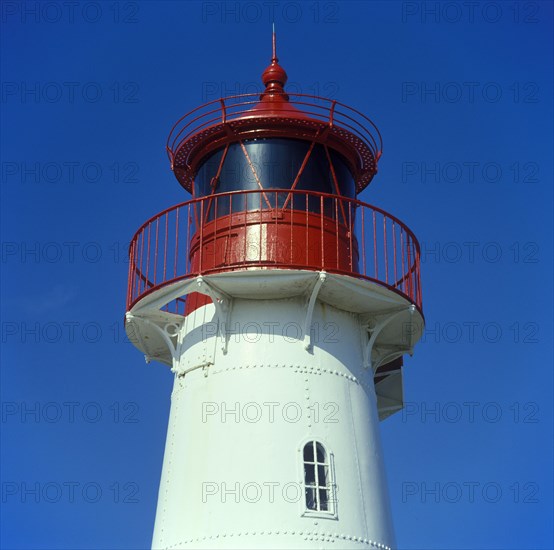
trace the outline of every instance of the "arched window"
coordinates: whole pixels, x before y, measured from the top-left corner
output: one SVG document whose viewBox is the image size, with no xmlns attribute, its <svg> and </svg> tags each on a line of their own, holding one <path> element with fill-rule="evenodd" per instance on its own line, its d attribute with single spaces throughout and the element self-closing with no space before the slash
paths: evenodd
<svg viewBox="0 0 554 550">
<path fill-rule="evenodd" d="M 332 496 L 333 482 L 329 455 L 322 444 L 316 441 L 310 441 L 304 447 L 303 454 L 304 470 L 305 499 L 307 511 L 318 512 L 334 513 L 334 503 Z"/>
</svg>

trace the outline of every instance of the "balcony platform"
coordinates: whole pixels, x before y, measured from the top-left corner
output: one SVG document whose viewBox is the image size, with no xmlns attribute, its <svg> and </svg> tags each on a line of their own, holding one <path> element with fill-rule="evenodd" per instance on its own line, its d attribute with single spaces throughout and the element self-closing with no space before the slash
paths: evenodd
<svg viewBox="0 0 554 550">
<path fill-rule="evenodd" d="M 234 299 L 261 300 L 305 297 L 307 303 L 318 281 L 323 281 L 317 292 L 317 299 L 323 303 L 359 315 L 363 325 L 367 327 L 369 340 L 376 328 L 380 327 L 373 343 L 369 365 L 374 369 L 374 379 L 380 417 L 384 418 L 403 408 L 401 357 L 407 353 L 411 354 L 413 347 L 422 335 L 424 324 L 423 314 L 405 296 L 378 283 L 345 275 L 317 271 L 251 268 L 239 271 L 232 271 L 183 279 L 165 285 L 146 295 L 131 308 L 126 317 L 126 329 L 129 339 L 149 358 L 170 366 L 174 365 L 171 348 L 177 345 L 177 334 L 184 320 L 183 316 L 163 310 L 168 304 L 195 292 L 221 297 L 229 308 Z"/>
</svg>

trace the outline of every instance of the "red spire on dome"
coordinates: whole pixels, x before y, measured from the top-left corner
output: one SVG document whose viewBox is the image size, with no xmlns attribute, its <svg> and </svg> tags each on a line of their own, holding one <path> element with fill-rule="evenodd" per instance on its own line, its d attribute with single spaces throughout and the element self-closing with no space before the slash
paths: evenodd
<svg viewBox="0 0 554 550">
<path fill-rule="evenodd" d="M 271 63 L 264 71 L 262 75 L 262 82 L 266 87 L 265 91 L 261 94 L 260 99 L 264 101 L 288 101 L 289 97 L 284 90 L 284 86 L 288 78 L 284 69 L 279 65 L 276 50 L 276 38 L 275 27 L 273 23 L 272 40 L 272 54 Z"/>
</svg>

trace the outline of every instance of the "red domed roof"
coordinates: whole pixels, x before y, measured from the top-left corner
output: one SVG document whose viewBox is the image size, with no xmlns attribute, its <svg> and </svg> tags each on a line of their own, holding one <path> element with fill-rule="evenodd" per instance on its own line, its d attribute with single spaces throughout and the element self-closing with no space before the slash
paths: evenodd
<svg viewBox="0 0 554 550">
<path fill-rule="evenodd" d="M 279 137 L 312 141 L 324 144 L 340 153 L 348 163 L 359 192 L 368 185 L 377 171 L 377 162 L 381 156 L 382 146 L 380 134 L 373 122 L 361 113 L 335 100 L 302 94 L 288 94 L 284 87 L 288 78 L 276 55 L 276 39 L 273 31 L 273 53 L 270 64 L 261 75 L 265 90 L 260 94 L 243 94 L 214 100 L 195 109 L 183 117 L 174 125 L 167 142 L 167 150 L 175 176 L 185 189 L 192 193 L 192 182 L 199 166 L 212 152 L 229 143 L 252 139 Z"/>
</svg>

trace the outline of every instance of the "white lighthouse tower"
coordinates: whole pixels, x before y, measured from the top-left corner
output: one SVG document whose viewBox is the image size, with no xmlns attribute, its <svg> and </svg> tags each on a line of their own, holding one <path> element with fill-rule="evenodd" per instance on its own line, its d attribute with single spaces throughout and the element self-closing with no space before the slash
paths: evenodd
<svg viewBox="0 0 554 550">
<path fill-rule="evenodd" d="M 170 133 L 167 149 L 175 176 L 193 199 L 163 211 L 143 224 L 131 241 L 126 324 L 128 335 L 146 357 L 169 366 L 175 377 L 152 548 L 169 549 L 192 548 L 337 548 L 393 548 L 395 544 L 378 422 L 402 408 L 402 356 L 411 353 L 423 327 L 418 244 L 414 235 L 399 219 L 355 197 L 374 178 L 382 148 L 379 131 L 367 117 L 339 102 L 285 91 L 286 74 L 278 62 L 273 38 L 273 58 L 262 76 L 265 92 L 224 98 L 200 106 L 181 118 Z"/>
</svg>

